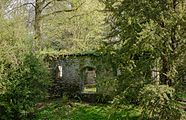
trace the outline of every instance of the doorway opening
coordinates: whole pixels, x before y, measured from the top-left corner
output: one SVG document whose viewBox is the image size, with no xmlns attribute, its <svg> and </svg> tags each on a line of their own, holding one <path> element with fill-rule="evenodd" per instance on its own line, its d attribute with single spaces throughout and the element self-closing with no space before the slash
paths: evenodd
<svg viewBox="0 0 186 120">
<path fill-rule="evenodd" d="M 83 79 L 84 77 L 83 81 L 84 85 L 83 86 L 83 92 L 86 93 L 95 93 L 97 91 L 96 88 L 96 69 L 92 67 L 85 67 L 83 70 Z"/>
</svg>

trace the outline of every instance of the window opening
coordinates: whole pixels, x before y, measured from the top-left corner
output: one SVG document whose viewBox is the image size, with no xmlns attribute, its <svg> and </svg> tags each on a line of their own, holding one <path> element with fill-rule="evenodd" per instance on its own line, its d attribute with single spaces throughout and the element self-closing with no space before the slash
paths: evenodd
<svg viewBox="0 0 186 120">
<path fill-rule="evenodd" d="M 96 92 L 96 70 L 95 69 L 91 67 L 87 67 L 84 71 L 85 72 L 84 77 L 84 85 L 83 92 L 92 92 L 90 93 L 95 92 Z"/>
</svg>

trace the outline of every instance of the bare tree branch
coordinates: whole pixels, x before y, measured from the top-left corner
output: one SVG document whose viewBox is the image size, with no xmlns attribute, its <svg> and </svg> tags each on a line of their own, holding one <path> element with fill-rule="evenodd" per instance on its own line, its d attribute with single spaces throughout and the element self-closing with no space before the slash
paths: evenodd
<svg viewBox="0 0 186 120">
<path fill-rule="evenodd" d="M 72 12 L 77 10 L 86 2 L 84 2 L 82 3 L 74 9 L 66 10 L 62 10 L 54 11 L 54 12 L 43 15 L 42 18 L 47 17 L 54 14 L 65 12 Z"/>
<path fill-rule="evenodd" d="M 43 9 L 44 9 L 48 6 L 53 2 L 56 1 L 54 0 L 52 0 L 48 2 L 43 6 L 42 10 Z M 67 0 L 55 0 L 57 1 L 63 2 L 64 1 L 69 2 Z M 45 0 L 41 1 L 44 3 L 47 1 Z"/>
<path fill-rule="evenodd" d="M 34 3 L 25 3 L 17 7 L 15 7 L 5 13 L 6 14 L 10 13 L 11 12 L 24 6 L 31 5 L 35 8 L 35 7 Z"/>
<path fill-rule="evenodd" d="M 54 1 L 50 1 L 44 5 L 42 9 L 43 10 L 44 9 L 52 3 Z"/>
<path fill-rule="evenodd" d="M 46 1 L 47 0 L 43 0 L 42 3 L 45 3 Z"/>
<path fill-rule="evenodd" d="M 25 3 L 21 6 L 20 7 L 28 5 L 33 5 L 31 6 L 35 7 L 34 3 Z"/>
</svg>

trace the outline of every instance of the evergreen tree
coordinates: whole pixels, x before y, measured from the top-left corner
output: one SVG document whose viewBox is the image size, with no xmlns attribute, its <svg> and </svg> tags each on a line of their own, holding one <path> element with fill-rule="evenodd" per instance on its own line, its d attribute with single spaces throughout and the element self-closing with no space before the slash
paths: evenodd
<svg viewBox="0 0 186 120">
<path fill-rule="evenodd" d="M 148 69 L 152 69 L 155 67 L 155 63 L 157 63 L 160 75 L 161 84 L 173 85 L 176 81 L 177 66 L 186 58 L 181 57 L 185 54 L 186 42 L 185 26 L 186 24 L 186 1 L 184 0 L 139 0 L 135 1 L 127 0 L 117 0 L 119 1 L 111 0 L 103 0 L 103 3 L 105 3 L 105 10 L 109 12 L 109 16 L 107 21 L 110 25 L 111 33 L 110 31 L 109 37 L 115 38 L 119 39 L 109 43 L 108 45 L 114 53 L 116 57 L 116 61 L 119 60 L 118 63 L 126 69 L 126 65 L 127 66 L 133 65 L 130 68 L 132 71 L 137 69 L 139 71 L 136 73 L 142 73 L 140 76 L 139 74 L 135 75 L 139 78 L 139 76 L 145 77 L 148 73 Z M 143 58 L 145 56 L 149 56 L 148 60 Z M 143 71 L 148 67 L 147 71 Z M 136 57 L 138 60 L 134 60 Z M 139 67 L 139 61 L 141 65 Z M 109 44 L 113 43 L 112 46 Z"/>
</svg>

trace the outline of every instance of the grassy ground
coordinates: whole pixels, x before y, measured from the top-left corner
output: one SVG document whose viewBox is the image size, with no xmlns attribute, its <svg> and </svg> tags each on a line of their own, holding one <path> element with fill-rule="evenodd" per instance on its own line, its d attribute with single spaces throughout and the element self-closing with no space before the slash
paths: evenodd
<svg viewBox="0 0 186 120">
<path fill-rule="evenodd" d="M 84 88 L 83 92 L 87 93 L 91 92 L 92 94 L 94 92 L 95 94 L 96 90 L 96 84 L 88 84 L 84 86 Z"/>
<path fill-rule="evenodd" d="M 90 88 L 85 87 L 83 92 L 90 93 L 88 92 L 95 93 L 96 91 L 96 87 Z"/>
<path fill-rule="evenodd" d="M 34 120 L 138 120 L 140 117 L 141 113 L 139 109 L 139 108 L 131 106 L 131 105 L 120 106 L 116 108 L 111 105 L 107 104 L 106 105 L 100 104 L 89 104 L 85 103 L 68 101 L 68 100 L 69 99 L 64 97 L 63 99 L 53 100 L 42 103 L 42 106 L 40 106 L 35 114 L 35 116 Z M 186 118 L 186 112 L 183 111 L 183 115 L 181 120 L 185 120 Z M 180 94 L 178 95 L 182 98 L 186 98 L 185 94 Z"/>
<path fill-rule="evenodd" d="M 97 105 L 82 103 L 73 102 L 69 102 L 61 100 L 59 100 L 50 102 L 44 104 L 43 107 L 39 108 L 38 112 L 35 115 L 35 120 L 137 120 L 137 119 L 140 115 L 140 114 L 139 110 L 130 106 L 125 106 L 122 108 L 114 108 L 109 105 Z"/>
</svg>

